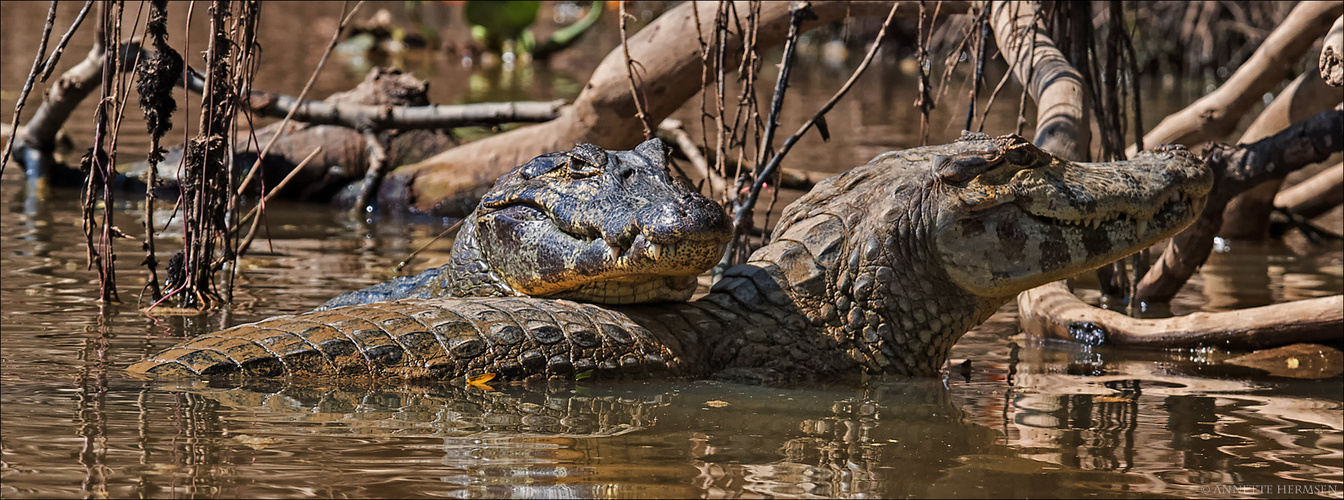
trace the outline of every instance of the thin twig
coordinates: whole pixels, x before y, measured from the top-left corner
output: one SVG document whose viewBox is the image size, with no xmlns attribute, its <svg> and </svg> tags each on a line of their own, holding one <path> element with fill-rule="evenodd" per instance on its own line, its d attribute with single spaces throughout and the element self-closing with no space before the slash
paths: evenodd
<svg viewBox="0 0 1344 500">
<path fill-rule="evenodd" d="M 42 66 L 50 33 L 54 25 L 57 2 L 53 0 L 50 5 L 49 10 L 40 40 L 39 47 L 29 74 L 16 102 L 14 114 L 11 123 L 11 133 L 0 162 L 0 175 L 2 175 L 10 157 L 15 139 L 20 133 L 18 126 L 22 109 L 27 97 L 30 92 L 35 81 L 39 70 Z"/>
<path fill-rule="evenodd" d="M 971 130 L 976 106 L 976 99 L 980 90 L 980 84 L 984 77 L 984 61 L 986 57 L 986 40 L 989 30 L 988 19 L 992 3 L 987 2 L 983 4 L 981 13 L 977 18 L 976 25 L 973 29 L 977 30 L 977 42 L 975 68 L 970 92 L 968 108 L 964 130 Z"/>
<path fill-rule="evenodd" d="M 303 160 L 265 196 L 261 200 L 258 205 L 254 207 L 231 228 L 230 233 L 237 234 L 237 229 L 243 224 L 247 222 L 264 209 L 265 204 L 275 196 L 314 158 L 324 149 L 319 145 Z M 239 258 L 245 253 L 255 235 L 260 217 L 256 217 L 245 240 L 239 246 L 236 253 Z"/>
<path fill-rule="evenodd" d="M 69 42 L 73 34 L 82 23 L 93 4 L 93 0 L 87 0 L 71 25 L 53 50 L 52 54 L 46 60 L 40 79 L 44 84 L 54 69 L 55 66 Z"/>
<path fill-rule="evenodd" d="M 298 95 L 297 100 L 302 102 L 307 95 L 318 75 L 327 61 L 332 51 L 339 41 L 339 37 L 350 20 L 365 2 L 361 0 L 347 13 L 345 9 L 348 5 L 348 0 L 343 5 L 342 13 L 343 17 L 318 63 L 304 87 Z M 299 107 L 295 106 L 280 123 L 277 133 L 273 135 L 257 157 L 253 165 L 237 189 L 236 193 L 241 194 L 245 190 L 260 167 L 265 157 L 280 136 L 284 135 L 288 124 Z"/>
<path fill-rule="evenodd" d="M 735 210 L 733 219 L 735 231 L 743 227 L 765 182 L 778 168 L 783 158 L 803 135 L 829 112 L 852 87 L 857 80 L 867 69 L 885 38 L 889 27 L 900 3 L 893 5 L 887 17 L 884 21 L 873 43 L 865 57 L 850 77 L 832 97 L 792 135 L 785 140 L 779 152 L 774 155 L 752 184 L 747 200 Z M 730 242 L 728 251 L 724 253 L 726 260 L 732 250 L 733 242 Z M 726 267 L 727 261 L 722 259 L 718 267 Z"/>
<path fill-rule="evenodd" d="M 806 19 L 816 19 L 815 14 L 811 12 L 811 5 L 806 2 L 794 2 L 790 8 L 791 19 L 789 31 L 781 58 L 780 73 L 777 79 L 768 117 L 765 123 L 765 127 L 757 149 L 756 168 L 756 178 L 760 180 L 760 172 L 773 148 L 773 140 L 779 124 L 778 119 L 786 92 L 793 64 L 794 55 L 801 24 Z"/>
<path fill-rule="evenodd" d="M 619 5 L 619 26 L 622 49 L 624 53 L 628 78 L 632 96 L 636 109 L 636 117 L 640 119 L 645 141 L 653 138 L 653 129 L 648 119 L 645 103 L 646 96 L 643 95 L 635 81 L 634 68 L 637 63 L 631 59 L 627 42 L 626 19 L 631 16 L 626 11 L 626 2 L 622 1 Z"/>
<path fill-rule="evenodd" d="M 466 219 L 460 219 L 442 231 L 432 239 L 414 251 L 396 265 L 391 271 L 393 275 L 397 275 L 413 258 L 443 237 L 458 230 Z"/>
</svg>

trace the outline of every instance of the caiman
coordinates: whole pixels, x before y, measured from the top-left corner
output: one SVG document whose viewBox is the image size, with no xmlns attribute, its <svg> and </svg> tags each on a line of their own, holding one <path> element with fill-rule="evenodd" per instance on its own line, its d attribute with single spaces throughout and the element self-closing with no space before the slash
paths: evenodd
<svg viewBox="0 0 1344 500">
<path fill-rule="evenodd" d="M 395 300 L 448 297 L 533 296 L 609 304 L 688 300 L 697 288 L 696 276 L 718 262 L 731 235 L 731 223 L 723 208 L 671 174 L 668 164 L 668 152 L 661 141 L 653 138 L 630 151 L 607 151 L 590 144 L 579 144 L 574 150 L 540 156 L 502 176 L 463 222 L 446 265 L 338 296 L 317 309 Z"/>
<path fill-rule="evenodd" d="M 729 268 L 708 294 L 694 301 L 615 306 L 536 297 L 437 298 L 357 305 L 263 320 L 194 338 L 130 367 L 130 372 L 158 377 L 190 377 L 219 375 L 315 377 L 332 375 L 408 379 L 455 379 L 493 373 L 502 379 L 583 378 L 590 376 L 714 376 L 743 381 L 772 381 L 836 376 L 866 372 L 932 376 L 945 364 L 952 344 L 1022 290 L 1107 264 L 1182 230 L 1200 214 L 1213 181 L 1211 172 L 1195 155 L 1179 147 L 1161 147 L 1115 163 L 1074 163 L 1057 157 L 1014 135 L 995 137 L 970 132 L 954 143 L 884 153 L 866 164 L 826 180 L 785 209 L 769 243 L 752 254 L 747 263 Z"/>
</svg>

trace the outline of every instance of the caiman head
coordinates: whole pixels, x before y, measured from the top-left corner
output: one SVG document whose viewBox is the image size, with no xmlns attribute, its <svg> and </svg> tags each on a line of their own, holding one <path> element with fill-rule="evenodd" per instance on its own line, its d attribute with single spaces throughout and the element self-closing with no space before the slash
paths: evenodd
<svg viewBox="0 0 1344 500">
<path fill-rule="evenodd" d="M 540 156 L 500 177 L 466 221 L 453 250 L 453 265 L 472 285 L 496 287 L 498 295 L 529 295 L 613 304 L 687 300 L 696 288 L 696 276 L 718 262 L 731 235 L 731 223 L 723 208 L 671 174 L 668 165 L 668 149 L 657 139 L 644 142 L 631 151 L 607 151 L 590 144 L 580 144 L 572 150 Z"/>
<path fill-rule="evenodd" d="M 969 132 L 955 143 L 884 153 L 869 163 L 824 181 L 784 211 L 770 244 L 752 256 L 755 266 L 770 270 L 813 325 L 824 325 L 838 346 L 847 346 L 850 358 L 874 371 L 932 376 L 942 367 L 952 346 L 966 330 L 980 323 L 1020 291 L 1104 265 L 1176 233 L 1194 221 L 1203 208 L 1212 183 L 1212 172 L 1192 153 L 1175 146 L 1144 152 L 1127 161 L 1107 163 L 1074 163 L 1055 156 L 1014 135 L 996 137 Z"/>
<path fill-rule="evenodd" d="M 1200 214 L 1212 185 L 1212 172 L 1193 154 L 1181 147 L 1169 146 L 1142 152 L 1127 161 L 1100 163 L 1074 163 L 1055 156 L 1014 135 L 993 138 L 970 133 L 949 147 L 926 158 L 932 174 L 931 183 L 939 204 L 934 230 L 937 255 L 951 278 L 963 289 L 984 297 L 1006 297 L 1032 287 L 1100 267 L 1146 247 L 1187 227 Z"/>
</svg>

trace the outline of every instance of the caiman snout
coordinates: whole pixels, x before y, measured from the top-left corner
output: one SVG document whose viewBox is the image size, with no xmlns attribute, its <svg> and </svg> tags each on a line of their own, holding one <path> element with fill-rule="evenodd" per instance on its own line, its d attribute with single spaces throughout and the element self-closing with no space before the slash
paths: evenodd
<svg viewBox="0 0 1344 500">
<path fill-rule="evenodd" d="M 674 243 L 687 240 L 726 243 L 731 237 L 731 222 L 724 211 L 716 202 L 696 193 L 684 193 L 672 202 L 656 205 L 642 212 L 637 222 L 643 235 L 652 242 L 663 244 Z"/>
</svg>

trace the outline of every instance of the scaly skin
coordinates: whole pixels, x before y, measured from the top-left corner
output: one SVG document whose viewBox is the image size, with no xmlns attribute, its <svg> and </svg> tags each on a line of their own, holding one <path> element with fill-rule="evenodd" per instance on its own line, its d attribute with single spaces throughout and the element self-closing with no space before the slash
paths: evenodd
<svg viewBox="0 0 1344 500">
<path fill-rule="evenodd" d="M 571 151 L 540 156 L 500 177 L 475 210 L 465 218 L 447 265 L 338 296 L 318 308 L 322 309 L 409 298 L 519 296 L 562 298 L 607 304 L 689 300 L 695 289 L 695 276 L 717 263 L 731 234 L 731 224 L 722 207 L 672 177 L 667 164 L 667 149 L 655 138 L 629 151 L 606 151 L 589 144 L 581 144 Z"/>
<path fill-rule="evenodd" d="M 239 373 L 298 377 L 364 373 L 376 377 L 449 379 L 494 372 L 508 379 L 666 373 L 687 376 L 714 374 L 744 380 L 802 379 L 860 372 L 934 376 L 945 363 L 952 344 L 1020 291 L 1111 262 L 1181 230 L 1198 216 L 1212 183 L 1212 174 L 1196 156 L 1176 147 L 1141 153 L 1129 161 L 1106 164 L 1076 164 L 1052 156 L 1019 137 L 967 134 L 957 143 L 892 152 L 821 183 L 785 210 L 770 244 L 755 252 L 748 263 L 730 268 L 707 296 L 689 303 L 604 307 L 538 298 L 451 298 L 366 305 L 271 319 L 198 337 L 130 367 L 132 373 L 169 377 Z"/>
</svg>

